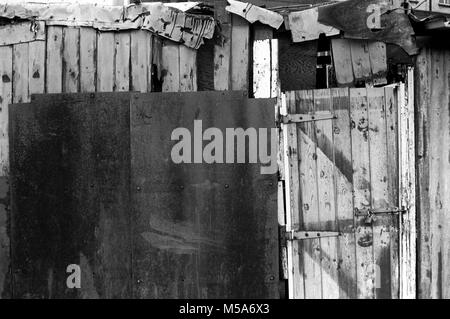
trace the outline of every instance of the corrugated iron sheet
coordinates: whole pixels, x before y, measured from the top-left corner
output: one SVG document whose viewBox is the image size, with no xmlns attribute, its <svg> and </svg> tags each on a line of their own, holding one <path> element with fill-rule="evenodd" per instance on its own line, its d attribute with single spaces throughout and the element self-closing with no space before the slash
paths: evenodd
<svg viewBox="0 0 450 319">
<path fill-rule="evenodd" d="M 90 27 L 103 31 L 125 30 L 132 29 L 144 29 L 174 41 L 183 43 L 187 46 L 198 50 L 203 42 L 203 38 L 212 39 L 216 22 L 212 16 L 191 13 L 187 11 L 198 6 L 198 2 L 185 4 L 181 3 L 176 5 L 157 2 L 124 7 L 120 6 L 105 6 L 86 4 L 41 4 L 35 3 L 13 4 L 0 4 L 0 17 L 10 19 L 14 18 L 45 21 L 47 25 L 75 26 Z"/>
</svg>

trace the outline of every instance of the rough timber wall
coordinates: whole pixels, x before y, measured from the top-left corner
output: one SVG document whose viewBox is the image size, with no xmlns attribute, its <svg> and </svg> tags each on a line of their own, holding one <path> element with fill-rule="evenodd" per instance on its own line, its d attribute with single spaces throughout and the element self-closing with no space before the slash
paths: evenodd
<svg viewBox="0 0 450 319">
<path fill-rule="evenodd" d="M 9 236 L 9 186 L 8 182 L 9 162 L 8 131 L 8 105 L 12 103 L 28 102 L 32 94 L 46 93 L 101 92 L 135 91 L 140 92 L 163 91 L 167 92 L 190 91 L 197 91 L 196 66 L 196 51 L 185 46 L 162 40 L 148 32 L 138 30 L 119 32 L 99 32 L 90 28 L 78 28 L 55 26 L 48 26 L 43 40 L 20 43 L 0 46 L 0 298 L 8 298 L 10 294 L 9 265 L 9 253 L 10 249 Z"/>
<path fill-rule="evenodd" d="M 415 90 L 417 131 L 416 130 L 417 146 L 418 205 L 418 248 L 418 267 L 419 298 L 450 298 L 450 198 L 449 194 L 450 190 L 450 121 L 450 105 L 449 91 L 450 85 L 450 49 L 434 49 L 423 49 L 417 61 L 415 78 L 416 86 Z"/>
</svg>

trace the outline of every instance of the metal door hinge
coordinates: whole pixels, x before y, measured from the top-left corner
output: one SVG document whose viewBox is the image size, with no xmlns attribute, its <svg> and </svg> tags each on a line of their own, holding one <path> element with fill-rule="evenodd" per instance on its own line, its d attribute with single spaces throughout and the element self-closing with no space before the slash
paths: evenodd
<svg viewBox="0 0 450 319">
<path fill-rule="evenodd" d="M 337 116 L 331 113 L 327 114 L 314 114 L 316 115 L 308 114 L 295 114 L 281 115 L 278 122 L 281 123 L 285 124 L 296 123 L 300 123 L 316 121 L 327 120 L 337 119 Z"/>
<path fill-rule="evenodd" d="M 354 210 L 355 216 L 360 217 L 365 217 L 367 223 L 370 223 L 376 219 L 375 217 L 381 215 L 397 215 L 406 213 L 408 211 L 405 207 L 400 208 L 396 207 L 389 207 L 391 208 L 370 209 L 361 209 L 355 208 Z"/>
<path fill-rule="evenodd" d="M 302 240 L 313 239 L 329 237 L 337 237 L 341 235 L 341 233 L 340 232 L 330 231 L 287 231 L 284 229 L 282 234 L 285 240 L 291 241 L 298 240 Z"/>
</svg>

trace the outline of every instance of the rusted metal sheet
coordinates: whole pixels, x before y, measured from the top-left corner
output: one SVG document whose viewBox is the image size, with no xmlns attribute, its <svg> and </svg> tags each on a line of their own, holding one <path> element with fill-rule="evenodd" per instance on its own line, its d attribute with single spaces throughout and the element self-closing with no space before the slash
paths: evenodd
<svg viewBox="0 0 450 319">
<path fill-rule="evenodd" d="M 131 117 L 131 152 L 132 182 L 131 191 L 134 219 L 133 239 L 134 243 L 133 258 L 134 296 L 140 298 L 277 298 L 278 273 L 277 210 L 277 181 L 275 175 L 261 175 L 259 164 L 174 164 L 171 158 L 171 150 L 175 142 L 171 140 L 172 131 L 179 127 L 184 127 L 194 134 L 194 120 L 201 120 L 203 129 L 214 127 L 224 132 L 228 128 L 273 128 L 274 99 L 247 100 L 244 92 L 203 92 L 199 93 L 135 95 L 132 102 Z M 200 148 L 200 154 L 193 152 L 193 156 L 203 155 Z"/>
<path fill-rule="evenodd" d="M 249 23 L 259 22 L 270 26 L 273 28 L 277 29 L 283 24 L 284 20 L 283 16 L 279 13 L 262 8 L 250 3 L 232 0 L 226 0 L 230 4 L 225 8 L 229 12 L 238 15 L 246 19 Z"/>
<path fill-rule="evenodd" d="M 191 129 L 195 120 L 203 120 L 203 128 L 216 127 L 222 130 L 233 127 L 273 128 L 274 124 L 274 99 L 248 100 L 244 91 L 230 93 L 150 94 L 134 95 L 132 101 L 128 93 L 36 95 L 30 104 L 15 104 L 10 107 L 11 175 L 12 202 L 11 234 L 13 286 L 14 297 L 21 298 L 206 298 L 221 297 L 274 298 L 278 296 L 278 259 L 277 186 L 276 174 L 262 175 L 260 164 L 175 164 L 170 160 L 171 149 L 175 142 L 171 140 L 172 129 L 183 126 Z M 81 266 L 81 289 L 69 289 L 66 284 L 67 266 L 72 264 Z"/>
<path fill-rule="evenodd" d="M 414 31 L 407 15 L 402 10 L 393 8 L 391 4 L 384 0 L 350 0 L 338 3 L 320 7 L 319 8 L 318 22 L 328 25 L 343 31 L 345 37 L 351 39 L 357 39 L 376 40 L 399 45 L 410 55 L 419 53 L 415 42 Z"/>
<path fill-rule="evenodd" d="M 188 12 L 191 5 L 179 8 L 175 5 L 168 5 L 158 2 L 124 6 L 107 6 L 87 4 L 30 3 L 14 4 L 0 4 L 0 17 L 8 19 L 21 18 L 19 19 L 37 20 L 48 25 L 83 27 L 91 27 L 103 31 L 110 31 L 140 29 L 147 30 L 176 42 L 180 42 L 191 48 L 198 49 L 203 43 L 203 38 L 211 39 L 214 33 L 215 25 L 214 19 L 206 14 L 196 14 Z"/>
<path fill-rule="evenodd" d="M 15 298 L 131 298 L 131 250 L 129 198 L 129 94 L 101 95 L 78 94 L 58 96 L 53 95 L 40 97 L 31 103 L 10 106 L 11 180 L 11 195 L 12 199 L 11 228 L 13 291 Z M 81 289 L 68 289 L 66 268 L 73 263 L 81 266 Z"/>
</svg>

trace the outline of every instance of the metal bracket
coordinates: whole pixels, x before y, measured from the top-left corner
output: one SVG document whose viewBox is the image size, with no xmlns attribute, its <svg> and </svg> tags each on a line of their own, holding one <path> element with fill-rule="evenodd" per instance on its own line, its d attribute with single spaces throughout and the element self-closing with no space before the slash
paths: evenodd
<svg viewBox="0 0 450 319">
<path fill-rule="evenodd" d="M 311 122 L 313 121 L 330 120 L 337 119 L 337 116 L 331 113 L 329 114 L 318 114 L 314 115 L 308 114 L 291 114 L 280 116 L 280 118 L 279 122 L 284 124 L 297 123 Z"/>
<path fill-rule="evenodd" d="M 377 215 L 397 215 L 406 213 L 408 211 L 405 207 L 400 208 L 396 207 L 391 207 L 391 208 L 369 209 L 361 209 L 355 208 L 354 211 L 355 216 L 360 217 L 365 217 L 366 219 L 366 223 L 370 223 L 375 220 Z"/>
<path fill-rule="evenodd" d="M 284 235 L 285 240 L 293 241 L 296 240 L 302 240 L 313 239 L 329 237 L 337 237 L 341 235 L 341 233 L 332 231 L 286 231 L 285 230 Z"/>
</svg>

